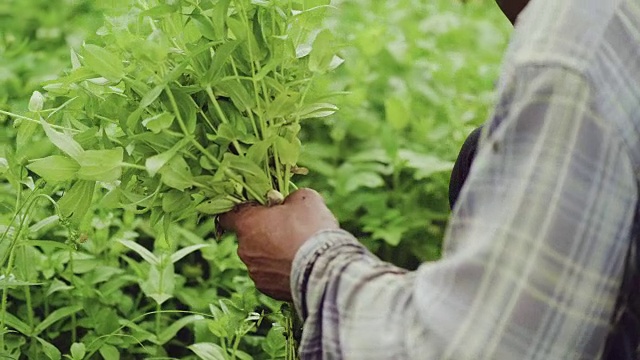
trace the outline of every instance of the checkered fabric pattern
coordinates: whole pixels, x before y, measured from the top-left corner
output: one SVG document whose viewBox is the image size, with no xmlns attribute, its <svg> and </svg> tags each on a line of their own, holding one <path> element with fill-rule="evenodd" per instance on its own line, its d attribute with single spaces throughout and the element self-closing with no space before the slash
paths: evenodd
<svg viewBox="0 0 640 360">
<path fill-rule="evenodd" d="M 293 265 L 291 284 L 296 307 L 305 322 L 300 352 L 304 359 L 610 359 L 637 358 L 638 332 L 637 314 L 638 298 L 637 247 L 630 248 L 638 191 L 640 160 L 640 0 L 532 0 L 519 18 L 504 62 L 496 108 L 483 134 L 478 152 L 451 218 L 445 241 L 445 256 L 440 261 L 423 264 L 417 271 L 409 272 L 378 260 L 345 231 L 319 232 L 299 250 Z"/>
</svg>

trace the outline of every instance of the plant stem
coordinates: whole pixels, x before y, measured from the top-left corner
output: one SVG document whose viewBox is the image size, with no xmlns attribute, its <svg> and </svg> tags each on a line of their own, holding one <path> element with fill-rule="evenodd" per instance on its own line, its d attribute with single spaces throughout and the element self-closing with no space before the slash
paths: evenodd
<svg viewBox="0 0 640 360">
<path fill-rule="evenodd" d="M 13 267 L 14 255 L 13 251 L 11 251 L 9 256 L 9 260 L 4 272 L 4 279 L 5 285 L 2 292 L 2 305 L 1 303 L 2 311 L 2 316 L 0 322 L 0 331 L 2 331 L 2 336 L 0 336 L 0 350 L 3 351 L 5 350 L 4 343 L 5 325 L 7 304 L 8 290 L 8 281 L 10 273 L 10 269 Z"/>
<path fill-rule="evenodd" d="M 180 128 L 187 139 L 204 155 L 217 166 L 220 166 L 220 161 L 201 145 L 188 131 L 180 113 L 177 103 L 173 94 L 168 86 L 164 88 L 169 98 L 174 112 L 179 124 Z"/>
<path fill-rule="evenodd" d="M 127 168 L 131 168 L 141 170 L 145 170 L 146 172 L 147 168 L 146 167 L 141 165 L 129 163 L 122 162 L 122 163 L 118 164 L 122 167 Z"/>
<path fill-rule="evenodd" d="M 69 262 L 70 278 L 70 282 L 75 289 L 77 289 L 77 287 L 74 278 L 74 267 L 73 250 L 69 248 Z M 77 340 L 77 333 L 76 329 L 77 325 L 77 321 L 76 312 L 74 312 L 71 316 L 72 325 L 71 326 L 71 331 L 72 343 L 75 343 Z"/>
<path fill-rule="evenodd" d="M 261 117 L 259 117 L 260 122 L 259 123 L 260 131 L 259 133 L 257 128 L 256 121 L 256 120 L 252 111 L 249 109 L 247 112 L 250 120 L 252 124 L 252 127 L 255 133 L 256 137 L 264 139 L 266 135 L 266 126 L 263 122 Z M 233 57 L 230 59 L 233 71 L 235 75 L 235 76 L 239 78 L 239 74 L 236 66 Z"/>
<path fill-rule="evenodd" d="M 35 119 L 9 112 L 2 110 L 0 110 L 0 114 L 6 115 L 14 118 L 23 120 L 35 123 L 40 124 L 40 121 Z M 51 127 L 57 129 L 61 130 L 65 130 L 73 132 L 79 132 L 79 130 L 74 129 L 52 124 L 50 124 Z"/>
<path fill-rule="evenodd" d="M 288 164 L 285 165 L 284 182 L 284 187 L 282 190 L 282 192 L 285 197 L 289 195 L 289 186 L 291 182 L 291 166 Z"/>
<path fill-rule="evenodd" d="M 158 336 L 160 332 L 161 322 L 161 313 L 162 309 L 160 303 L 156 303 L 156 307 L 155 326 L 155 331 L 156 337 Z"/>
<path fill-rule="evenodd" d="M 170 100 L 173 110 L 174 111 L 180 127 L 183 132 L 184 136 L 188 138 L 190 142 L 216 166 L 221 167 L 221 162 L 202 146 L 194 137 L 189 134 L 178 108 L 176 101 L 168 85 L 165 89 Z M 225 174 L 234 181 L 238 182 L 242 186 L 263 205 L 265 204 L 264 196 L 259 195 L 255 190 L 250 187 L 240 179 L 229 169 L 225 169 Z"/>
<path fill-rule="evenodd" d="M 31 296 L 30 286 L 25 286 L 24 288 L 27 312 L 28 322 L 30 330 L 33 331 L 34 327 L 34 315 Z M 26 254 L 26 249 L 23 245 L 22 247 L 23 255 L 26 260 Z"/>
<path fill-rule="evenodd" d="M 7 306 L 8 289 L 9 287 L 8 280 L 14 265 L 15 255 L 15 248 L 22 230 L 25 225 L 31 208 L 34 203 L 37 196 L 33 199 L 30 199 L 37 193 L 34 190 L 27 198 L 24 204 L 17 203 L 16 210 L 6 230 L 0 237 L 1 242 L 6 236 L 11 226 L 22 211 L 23 207 L 25 210 L 24 215 L 19 224 L 15 233 L 12 241 L 8 248 L 9 258 L 4 271 L 4 279 L 5 285 L 2 290 L 2 297 L 0 309 L 1 313 L 0 318 L 0 330 L 2 333 L 0 336 L 0 351 L 4 351 L 4 334 Z M 6 257 L 3 257 L 0 264 L 4 263 Z"/>
<path fill-rule="evenodd" d="M 228 119 L 222 110 L 212 89 L 211 86 L 207 86 L 206 92 L 214 107 L 223 124 L 230 124 Z M 244 151 L 237 139 L 233 139 L 232 143 L 238 152 L 238 155 L 244 156 Z"/>
<path fill-rule="evenodd" d="M 283 179 L 282 175 L 281 166 L 279 158 L 279 153 L 277 148 L 274 144 L 273 149 L 274 160 L 275 166 L 275 176 L 277 180 L 278 186 L 278 190 L 282 193 L 285 189 L 285 184 L 283 183 Z M 282 194 L 286 196 L 285 192 Z"/>
</svg>

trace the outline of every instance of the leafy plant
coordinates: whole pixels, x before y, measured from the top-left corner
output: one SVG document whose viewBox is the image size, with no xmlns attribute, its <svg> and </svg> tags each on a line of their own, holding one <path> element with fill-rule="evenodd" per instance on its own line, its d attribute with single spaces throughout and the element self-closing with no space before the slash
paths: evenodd
<svg viewBox="0 0 640 360">
<path fill-rule="evenodd" d="M 165 249 L 177 246 L 171 230 L 177 222 L 198 223 L 200 214 L 217 215 L 246 200 L 275 205 L 292 190 L 291 177 L 305 171 L 296 165 L 301 145 L 297 136 L 303 120 L 331 115 L 337 108 L 326 100 L 331 94 L 315 91 L 314 78 L 333 69 L 342 63 L 331 44 L 333 35 L 320 27 L 329 0 L 279 1 L 213 0 L 172 2 L 138 1 L 128 8 L 116 7 L 96 36 L 71 53 L 71 71 L 45 84 L 46 93 L 34 92 L 28 104 L 29 113 L 22 115 L 2 112 L 18 120 L 16 139 L 19 150 L 29 140 L 40 137 L 50 144 L 19 157 L 6 154 L 8 177 L 20 194 L 27 174 L 24 167 L 41 178 L 37 187 L 32 185 L 31 198 L 15 209 L 15 218 L 23 217 L 11 237 L 8 228 L 2 238 L 12 239 L 3 263 L 7 277 L 14 270 L 16 250 L 26 245 L 21 233 L 31 217 L 30 210 L 41 197 L 48 200 L 56 213 L 50 222 L 60 222 L 67 230 L 67 244 L 80 247 L 92 234 L 94 206 L 131 213 L 147 220 L 148 230 L 161 250 L 157 255 L 128 238 L 119 242 L 147 262 L 141 265 L 127 256 L 122 257 L 136 274 L 139 290 L 155 302 L 155 325 L 152 333 L 129 321 L 111 330 L 116 332 L 124 326 L 136 330 L 135 340 L 164 346 L 176 332 L 162 330 L 164 306 L 176 293 L 175 262 L 206 246 L 200 242 L 170 253 Z M 60 319 L 72 316 L 71 358 L 82 358 L 98 349 L 77 344 L 75 307 L 55 313 Z M 246 323 L 234 336 L 230 354 L 238 357 L 241 338 L 257 329 L 257 324 Z M 72 252 L 68 261 L 70 271 L 70 289 L 79 288 Z M 202 318 L 201 314 L 180 318 L 177 329 Z M 32 337 L 38 334 L 12 321 L 23 334 Z M 4 286 L 2 312 L 7 312 L 8 286 Z M 248 309 L 259 305 L 254 301 Z"/>
<path fill-rule="evenodd" d="M 62 201 L 61 212 L 79 224 L 90 202 L 96 182 L 111 184 L 108 205 L 137 209 L 164 223 L 192 216 L 196 212 L 213 215 L 228 211 L 236 204 L 250 200 L 264 204 L 281 201 L 290 191 L 291 175 L 304 171 L 296 167 L 301 146 L 298 137 L 301 120 L 330 115 L 337 107 L 325 101 L 329 94 L 313 92 L 313 77 L 333 69 L 341 63 L 331 46 L 332 36 L 328 30 L 319 31 L 326 1 L 290 1 L 252 2 L 245 0 L 221 0 L 217 1 L 187 1 L 171 4 L 141 2 L 129 12 L 109 19 L 94 44 L 85 44 L 78 53 L 72 52 L 73 69 L 66 75 L 44 85 L 55 108 L 42 110 L 43 96 L 37 92 L 32 97 L 30 111 L 43 116 L 39 121 L 48 139 L 62 153 L 33 160 L 27 167 L 50 183 L 73 182 Z"/>
</svg>

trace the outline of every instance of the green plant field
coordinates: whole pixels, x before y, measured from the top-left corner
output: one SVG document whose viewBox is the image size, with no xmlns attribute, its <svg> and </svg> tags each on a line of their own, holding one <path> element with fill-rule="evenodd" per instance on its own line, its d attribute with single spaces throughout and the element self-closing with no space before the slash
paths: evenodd
<svg viewBox="0 0 640 360">
<path fill-rule="evenodd" d="M 296 322 L 289 304 L 279 303 L 257 292 L 236 254 L 235 238 L 217 233 L 213 215 L 247 199 L 269 203 L 272 188 L 286 195 L 298 185 L 318 189 L 343 225 L 383 259 L 408 268 L 438 258 L 449 211 L 447 197 L 449 173 L 464 137 L 489 116 L 502 53 L 507 44 L 509 25 L 492 1 L 408 0 L 108 0 L 4 0 L 0 6 L 0 354 L 7 359 L 295 359 Z"/>
</svg>

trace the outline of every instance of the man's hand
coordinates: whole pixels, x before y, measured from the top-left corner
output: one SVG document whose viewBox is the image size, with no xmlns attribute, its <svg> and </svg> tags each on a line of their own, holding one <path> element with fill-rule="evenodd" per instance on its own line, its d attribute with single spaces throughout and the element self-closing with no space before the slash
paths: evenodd
<svg viewBox="0 0 640 360">
<path fill-rule="evenodd" d="M 260 291 L 276 299 L 283 300 L 291 300 L 290 283 L 290 277 L 292 262 L 298 250 L 306 240 L 319 231 L 339 228 L 338 222 L 325 204 L 321 196 L 315 191 L 308 189 L 300 189 L 286 198 L 283 204 L 270 207 L 251 204 L 243 205 L 238 208 L 220 216 L 220 224 L 224 229 L 236 232 L 239 244 L 238 253 L 242 261 L 247 265 L 249 274 Z"/>
</svg>

